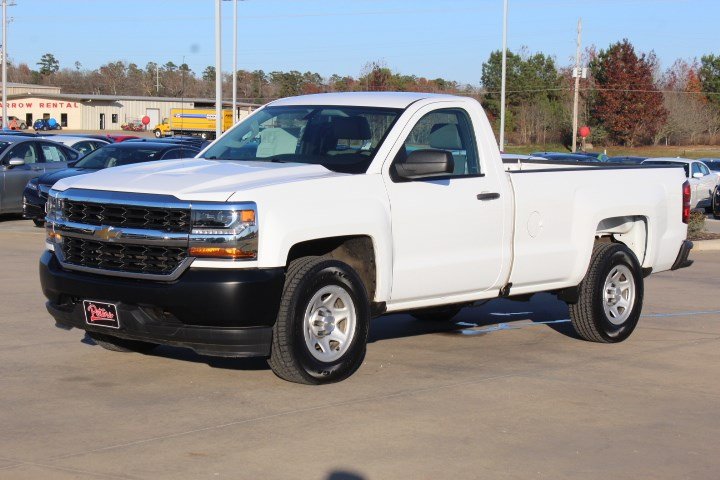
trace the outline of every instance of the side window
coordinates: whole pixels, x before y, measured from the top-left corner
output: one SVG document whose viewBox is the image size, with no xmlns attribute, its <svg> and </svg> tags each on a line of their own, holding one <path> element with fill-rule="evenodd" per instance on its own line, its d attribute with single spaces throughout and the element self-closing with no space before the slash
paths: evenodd
<svg viewBox="0 0 720 480">
<path fill-rule="evenodd" d="M 81 141 L 73 146 L 74 149 L 85 155 L 89 153 L 94 150 L 93 146 L 93 142 L 87 141 Z"/>
<path fill-rule="evenodd" d="M 710 174 L 710 172 L 706 165 L 702 164 L 703 163 L 698 163 L 698 164 L 700 167 L 701 172 L 706 176 Z"/>
<path fill-rule="evenodd" d="M 39 158 L 38 153 L 36 148 L 34 144 L 27 142 L 29 143 L 21 143 L 15 146 L 10 150 L 6 156 L 7 159 L 17 159 L 24 160 L 25 164 L 33 164 L 38 162 Z"/>
<path fill-rule="evenodd" d="M 178 159 L 182 158 L 181 151 L 180 149 L 174 149 L 165 153 L 162 158 L 163 160 L 172 159 Z"/>
<path fill-rule="evenodd" d="M 398 154 L 395 161 L 399 161 L 407 155 L 416 150 L 431 149 L 450 151 L 454 160 L 454 170 L 450 177 L 474 176 L 480 174 L 479 160 L 472 125 L 468 115 L 463 109 L 445 109 L 434 111 L 423 116 L 413 128 L 404 143 L 404 148 Z"/>
<path fill-rule="evenodd" d="M 68 161 L 66 154 L 60 146 L 43 143 L 41 146 L 46 163 L 47 162 L 64 162 Z"/>
</svg>

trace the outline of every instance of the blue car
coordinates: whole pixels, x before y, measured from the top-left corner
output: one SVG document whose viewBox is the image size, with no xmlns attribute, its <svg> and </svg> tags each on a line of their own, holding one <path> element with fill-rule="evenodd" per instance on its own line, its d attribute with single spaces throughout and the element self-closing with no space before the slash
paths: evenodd
<svg viewBox="0 0 720 480">
<path fill-rule="evenodd" d="M 53 130 L 61 130 L 62 128 L 60 124 L 54 119 L 50 118 L 51 119 L 39 119 L 34 122 L 33 127 L 35 131 L 44 130 L 42 131 Z"/>
</svg>

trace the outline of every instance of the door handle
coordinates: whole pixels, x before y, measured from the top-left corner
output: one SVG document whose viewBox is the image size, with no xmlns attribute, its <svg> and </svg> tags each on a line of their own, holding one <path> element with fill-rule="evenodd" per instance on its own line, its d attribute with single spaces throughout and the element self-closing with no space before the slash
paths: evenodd
<svg viewBox="0 0 720 480">
<path fill-rule="evenodd" d="M 483 201 L 493 200 L 501 198 L 500 197 L 500 193 L 494 192 L 484 192 L 477 195 L 477 199 Z"/>
</svg>

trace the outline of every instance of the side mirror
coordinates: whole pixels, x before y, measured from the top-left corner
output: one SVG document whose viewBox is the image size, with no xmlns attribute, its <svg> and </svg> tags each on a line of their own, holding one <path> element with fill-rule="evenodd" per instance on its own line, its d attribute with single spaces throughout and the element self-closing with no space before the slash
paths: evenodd
<svg viewBox="0 0 720 480">
<path fill-rule="evenodd" d="M 693 173 L 692 177 L 698 179 L 702 178 L 705 176 L 700 172 L 695 172 L 697 173 Z"/>
<path fill-rule="evenodd" d="M 395 169 L 397 174 L 400 178 L 409 180 L 428 177 L 445 176 L 453 173 L 454 169 L 454 160 L 452 154 L 446 150 L 424 149 L 411 152 L 404 161 L 395 163 Z"/>
<path fill-rule="evenodd" d="M 17 158 L 13 158 L 9 160 L 8 165 L 11 167 L 20 166 L 25 164 L 25 161 L 22 159 Z"/>
</svg>

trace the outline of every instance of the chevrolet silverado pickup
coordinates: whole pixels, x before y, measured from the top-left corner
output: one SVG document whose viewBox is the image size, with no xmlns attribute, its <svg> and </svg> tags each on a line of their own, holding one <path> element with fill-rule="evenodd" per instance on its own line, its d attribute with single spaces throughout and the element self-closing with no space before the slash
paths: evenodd
<svg viewBox="0 0 720 480">
<path fill-rule="evenodd" d="M 345 93 L 309 95 L 277 100 L 259 109 L 193 158 L 138 164 L 61 180 L 48 192 L 46 250 L 40 259 L 40 278 L 49 311 L 60 328 L 79 328 L 108 350 L 146 352 L 160 344 L 187 347 L 207 356 L 265 356 L 276 375 L 292 382 L 317 384 L 342 380 L 358 369 L 363 361 L 371 318 L 389 312 L 407 312 L 421 319 L 447 320 L 472 303 L 500 297 L 523 299 L 537 292 L 550 292 L 569 304 L 571 320 L 580 338 L 609 344 L 626 339 L 637 325 L 643 301 L 643 278 L 652 273 L 689 266 L 690 243 L 686 239 L 691 193 L 682 168 L 573 165 L 538 162 L 504 166 L 490 125 L 479 103 L 470 98 L 418 93 Z"/>
</svg>

